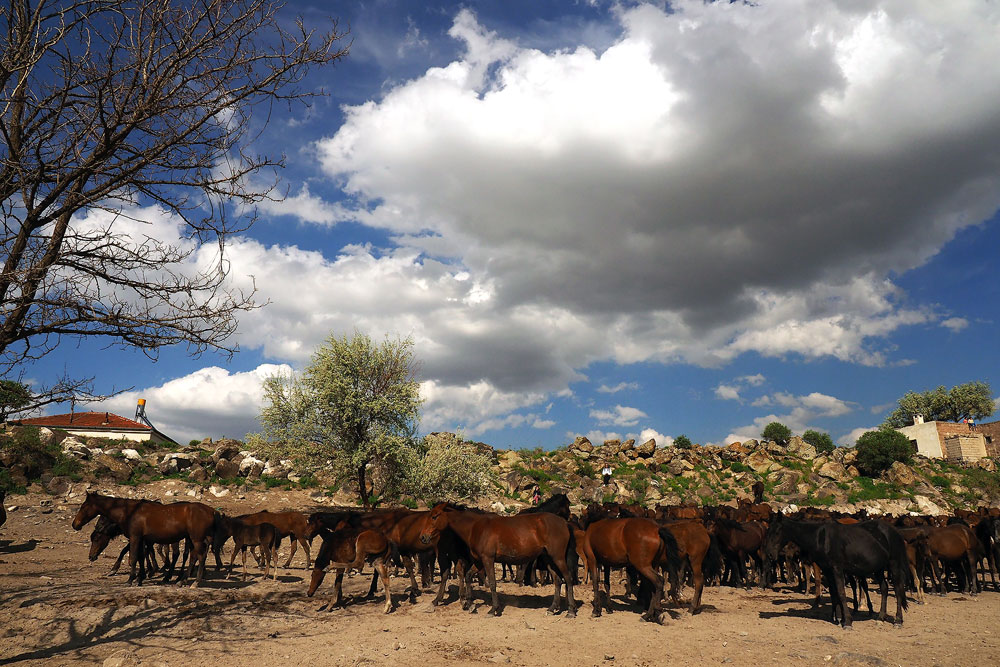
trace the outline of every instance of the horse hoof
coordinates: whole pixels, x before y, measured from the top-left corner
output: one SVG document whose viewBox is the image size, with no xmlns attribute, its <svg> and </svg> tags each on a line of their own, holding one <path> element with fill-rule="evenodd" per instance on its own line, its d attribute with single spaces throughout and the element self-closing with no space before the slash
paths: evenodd
<svg viewBox="0 0 1000 667">
<path fill-rule="evenodd" d="M 853 625 L 844 625 L 843 627 L 842 625 L 842 630 L 847 631 L 852 631 L 854 630 Z"/>
</svg>

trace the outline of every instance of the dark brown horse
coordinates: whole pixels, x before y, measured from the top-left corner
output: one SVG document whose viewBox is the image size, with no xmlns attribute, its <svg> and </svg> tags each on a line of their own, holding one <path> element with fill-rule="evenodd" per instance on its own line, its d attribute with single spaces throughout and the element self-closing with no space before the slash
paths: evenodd
<svg viewBox="0 0 1000 667">
<path fill-rule="evenodd" d="M 248 525 L 257 525 L 261 523 L 270 523 L 278 530 L 278 543 L 286 537 L 290 537 L 290 552 L 283 568 L 288 569 L 299 544 L 302 548 L 307 558 L 307 570 L 311 568 L 310 542 L 312 537 L 309 527 L 308 518 L 304 513 L 295 511 L 271 512 L 266 510 L 240 516 L 241 520 Z"/>
<path fill-rule="evenodd" d="M 576 564 L 575 537 L 566 520 L 547 512 L 506 517 L 451 509 L 446 502 L 433 508 L 424 519 L 421 540 L 429 544 L 449 527 L 468 547 L 473 563 L 482 571 L 486 573 L 492 596 L 492 607 L 489 613 L 499 617 L 502 611 L 496 589 L 495 563 L 525 564 L 540 557 L 552 573 L 555 589 L 549 613 L 559 613 L 561 588 L 564 581 L 567 589 L 568 617 L 575 617 L 576 605 L 573 595 L 573 577 Z M 464 608 L 471 606 L 471 582 L 467 581 L 467 595 Z M 466 575 L 468 581 L 471 570 Z"/>
<path fill-rule="evenodd" d="M 972 595 L 978 594 L 978 582 L 976 577 L 977 563 L 977 550 L 981 548 L 975 534 L 967 525 L 957 523 L 950 525 L 931 529 L 928 533 L 927 545 L 931 556 L 930 560 L 932 580 L 939 594 L 943 595 L 945 590 L 944 572 L 938 570 L 938 561 L 955 566 L 963 575 L 965 591 Z"/>
<path fill-rule="evenodd" d="M 746 566 L 746 561 L 749 557 L 754 563 L 759 576 L 763 571 L 763 566 L 760 551 L 763 544 L 767 528 L 763 523 L 755 521 L 743 523 L 722 518 L 711 519 L 705 527 L 717 537 L 719 546 L 727 561 L 727 570 L 731 569 L 738 585 L 744 585 L 746 589 L 750 589 L 750 580 Z M 763 585 L 762 578 L 758 576 L 758 581 Z"/>
<path fill-rule="evenodd" d="M 192 555 L 186 574 L 182 572 L 182 579 L 190 578 L 197 563 L 198 571 L 192 586 L 197 586 L 203 578 L 208 544 L 214 532 L 216 513 L 210 506 L 194 502 L 179 502 L 167 505 L 144 503 L 135 508 L 128 520 L 126 532 L 129 542 L 130 584 L 135 577 L 137 564 L 140 572 L 136 582 L 140 586 L 145 576 L 144 550 L 147 543 L 158 544 L 168 544 L 185 539 Z"/>
<path fill-rule="evenodd" d="M 697 521 L 675 521 L 675 522 L 660 523 L 672 533 L 678 544 L 680 556 L 689 570 L 693 589 L 693 593 L 689 606 L 690 614 L 697 614 L 701 609 L 701 602 L 704 585 L 704 564 L 711 545 L 711 536 L 703 524 Z M 677 589 L 672 587 L 671 596 L 676 604 L 680 603 Z"/>
<path fill-rule="evenodd" d="M 584 534 L 584 549 L 587 570 L 593 581 L 594 593 L 593 617 L 599 617 L 603 606 L 610 612 L 610 591 L 606 579 L 603 605 L 599 585 L 599 571 L 600 567 L 631 567 L 654 588 L 647 609 L 640 617 L 645 621 L 662 622 L 660 602 L 663 592 L 663 578 L 660 572 L 661 565 L 668 565 L 675 574 L 679 559 L 677 541 L 670 531 L 660 527 L 654 520 L 642 518 L 602 519 L 590 524 Z"/>
<path fill-rule="evenodd" d="M 267 522 L 249 523 L 239 517 L 232 518 L 219 514 L 216 521 L 225 523 L 227 532 L 231 535 L 234 542 L 234 546 L 228 570 L 227 579 L 231 577 L 237 552 L 241 554 L 242 558 L 243 574 L 242 580 L 246 581 L 247 576 L 246 557 L 247 548 L 253 546 L 259 546 L 264 568 L 263 578 L 266 579 L 271 569 L 271 563 L 275 562 L 273 579 L 277 579 L 277 554 L 279 530 L 273 525 Z"/>
<path fill-rule="evenodd" d="M 360 568 L 366 562 L 372 562 L 377 573 L 372 582 L 372 589 L 376 586 L 378 573 L 382 576 L 385 599 L 385 613 L 390 613 L 393 608 L 388 567 L 388 562 L 393 553 L 392 546 L 380 530 L 351 526 L 345 518 L 331 529 L 324 527 L 320 532 L 322 539 L 321 547 L 315 560 L 307 596 L 312 597 L 324 579 L 326 568 L 330 566 L 337 570 L 334 597 L 319 609 L 331 610 L 342 605 L 342 584 L 344 575 L 349 569 Z"/>
<path fill-rule="evenodd" d="M 120 526 L 106 516 L 100 516 L 90 537 L 91 545 L 88 557 L 91 562 L 95 561 L 115 537 L 121 536 L 125 534 Z M 179 554 L 179 544 L 175 543 L 171 545 L 158 545 L 161 549 L 160 555 L 164 560 L 164 564 L 169 567 L 165 574 L 165 582 L 172 575 L 174 566 Z M 155 550 L 151 549 L 147 551 L 147 565 L 150 572 L 156 573 L 159 569 L 155 556 Z M 127 543 L 120 552 L 108 576 L 116 574 L 129 548 Z M 172 549 L 172 554 L 165 550 Z"/>
</svg>

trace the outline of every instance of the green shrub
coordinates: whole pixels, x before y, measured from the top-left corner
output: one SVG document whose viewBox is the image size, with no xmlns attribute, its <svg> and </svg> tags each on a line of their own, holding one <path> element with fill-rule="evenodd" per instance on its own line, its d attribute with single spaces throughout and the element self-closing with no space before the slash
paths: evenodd
<svg viewBox="0 0 1000 667">
<path fill-rule="evenodd" d="M 803 432 L 802 439 L 806 442 L 814 447 L 819 453 L 823 454 L 832 452 L 835 448 L 834 442 L 829 434 L 824 432 L 819 432 L 811 429 Z"/>
<path fill-rule="evenodd" d="M 730 470 L 737 473 L 746 472 L 752 471 L 752 468 L 741 462 L 737 461 L 733 461 L 729 463 Z"/>
<path fill-rule="evenodd" d="M 597 475 L 597 471 L 593 465 L 589 461 L 581 460 L 576 463 L 575 474 L 579 476 L 592 479 L 596 479 Z"/>
<path fill-rule="evenodd" d="M 856 450 L 857 454 L 856 465 L 861 472 L 870 477 L 876 477 L 897 461 L 910 464 L 912 452 L 912 448 L 908 438 L 900 432 L 889 429 L 881 429 L 876 431 L 868 431 L 858 438 Z"/>
<path fill-rule="evenodd" d="M 786 426 L 779 422 L 771 422 L 763 429 L 761 436 L 764 440 L 774 441 L 783 445 L 787 444 L 791 436 L 791 430 Z"/>
<path fill-rule="evenodd" d="M 693 445 L 690 439 L 686 435 L 682 434 L 674 438 L 674 446 L 680 449 L 691 449 Z"/>
<path fill-rule="evenodd" d="M 418 506 L 417 501 L 411 498 L 406 497 L 399 500 L 399 504 L 404 507 L 408 508 L 412 510 L 416 510 Z"/>
<path fill-rule="evenodd" d="M 949 478 L 942 475 L 931 475 L 929 479 L 930 483 L 934 486 L 941 489 L 950 489 L 952 484 L 951 480 Z"/>
</svg>

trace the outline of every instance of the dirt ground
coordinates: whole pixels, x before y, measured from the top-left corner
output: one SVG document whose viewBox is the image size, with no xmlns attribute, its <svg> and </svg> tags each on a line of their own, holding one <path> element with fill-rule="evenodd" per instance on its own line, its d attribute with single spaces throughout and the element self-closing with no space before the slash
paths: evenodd
<svg viewBox="0 0 1000 667">
<path fill-rule="evenodd" d="M 929 598 L 926 605 L 911 604 L 902 629 L 858 615 L 851 632 L 829 623 L 829 603 L 814 611 L 801 593 L 707 588 L 704 595 L 705 610 L 696 616 L 673 608 L 663 626 L 642 623 L 635 611 L 616 598 L 618 613 L 591 619 L 591 587 L 577 587 L 577 598 L 584 604 L 577 619 L 545 615 L 552 589 L 501 585 L 506 607 L 501 618 L 490 618 L 481 604 L 476 613 L 463 612 L 457 602 L 435 609 L 425 593 L 412 604 L 403 593 L 405 579 L 393 579 L 397 611 L 384 616 L 380 598 L 329 612 L 318 610 L 333 586 L 331 575 L 314 599 L 305 597 L 308 575 L 301 552 L 276 581 L 262 581 L 256 569 L 246 583 L 214 576 L 197 589 L 156 584 L 129 588 L 123 575 L 105 577 L 124 542 L 120 537 L 95 564 L 87 561 L 91 524 L 78 533 L 69 526 L 83 497 L 63 499 L 33 494 L 7 497 L 6 507 L 16 506 L 0 531 L 0 664 L 210 665 L 341 665 L 386 664 L 454 665 L 483 662 L 518 665 L 788 664 L 887 665 L 994 665 L 1000 663 L 1000 593 L 989 591 L 974 599 L 956 594 Z M 311 510 L 316 506 L 304 492 L 270 491 L 203 500 L 233 514 L 266 508 Z M 368 575 L 346 579 L 345 594 L 360 596 L 370 582 Z M 147 497 L 163 497 L 164 487 L 143 490 Z"/>
</svg>

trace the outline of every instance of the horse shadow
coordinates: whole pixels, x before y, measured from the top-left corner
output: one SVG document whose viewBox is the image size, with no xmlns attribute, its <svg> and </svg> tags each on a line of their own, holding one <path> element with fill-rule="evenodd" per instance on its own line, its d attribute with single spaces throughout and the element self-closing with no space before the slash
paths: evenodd
<svg viewBox="0 0 1000 667">
<path fill-rule="evenodd" d="M 0 540 L 0 554 L 8 554 L 21 553 L 34 550 L 40 542 L 40 540 L 30 539 L 21 544 L 16 544 L 11 540 Z"/>
</svg>

